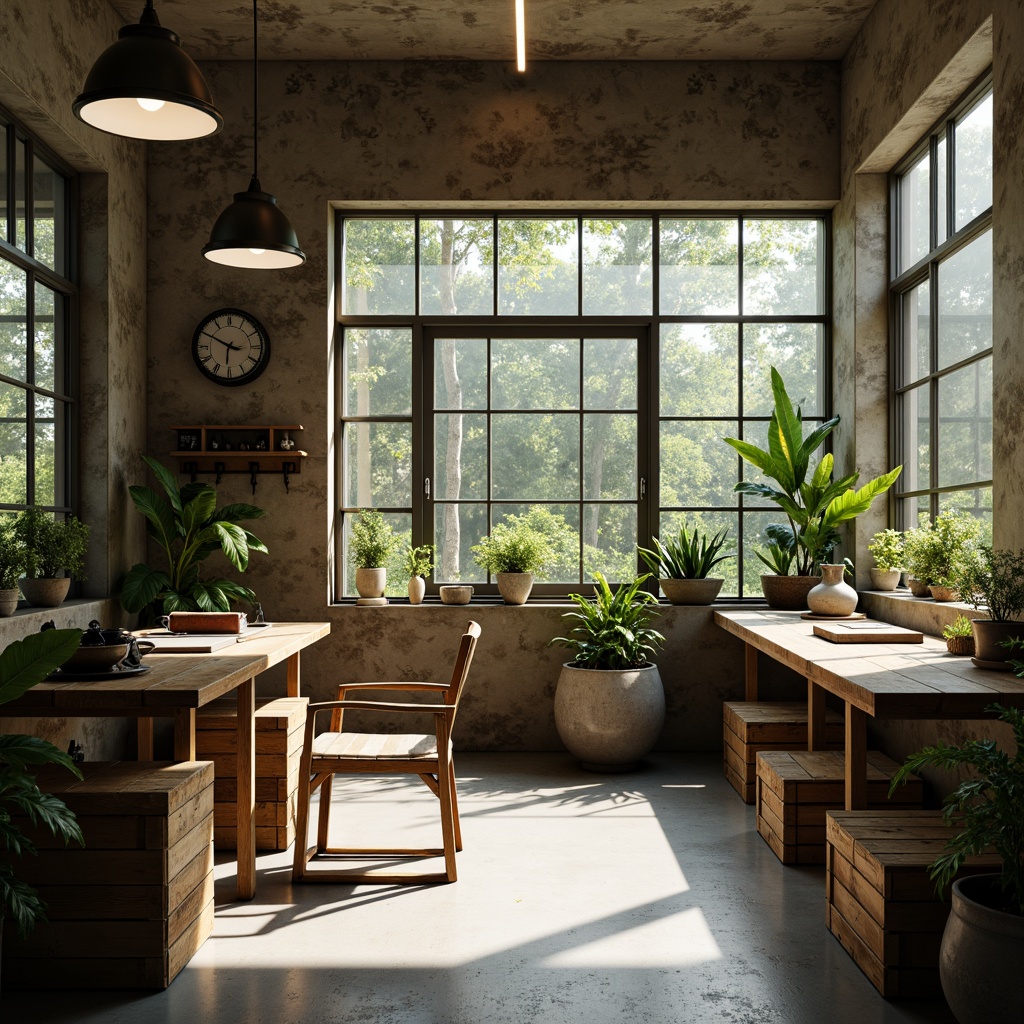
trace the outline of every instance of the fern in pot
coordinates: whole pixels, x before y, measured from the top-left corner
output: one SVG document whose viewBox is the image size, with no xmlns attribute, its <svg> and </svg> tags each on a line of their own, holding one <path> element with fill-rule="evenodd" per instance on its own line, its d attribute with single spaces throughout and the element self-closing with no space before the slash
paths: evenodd
<svg viewBox="0 0 1024 1024">
<path fill-rule="evenodd" d="M 477 564 L 489 574 L 495 577 L 499 591 L 506 604 L 523 605 L 532 591 L 534 579 L 543 576 L 546 564 L 552 557 L 547 537 L 527 523 L 524 517 L 508 516 L 506 522 L 495 525 L 490 534 L 471 548 Z"/>
<path fill-rule="evenodd" d="M 361 601 L 378 603 L 383 598 L 387 583 L 387 563 L 397 543 L 390 525 L 379 511 L 371 509 L 361 509 L 352 523 L 349 540 L 349 554 L 355 567 L 355 585 Z"/>
<path fill-rule="evenodd" d="M 956 571 L 954 582 L 963 600 L 971 604 L 977 609 L 986 608 L 989 618 L 976 618 L 972 622 L 976 660 L 988 668 L 1009 669 L 1010 650 L 1008 644 L 1010 638 L 1024 639 L 1024 622 L 1018 621 L 1024 607 L 1024 551 L 995 550 L 988 546 L 982 546 L 975 557 L 961 560 Z"/>
<path fill-rule="evenodd" d="M 725 579 L 708 575 L 714 567 L 729 558 L 735 557 L 733 553 L 720 554 L 725 545 L 728 529 L 724 528 L 713 536 L 704 533 L 696 526 L 690 532 L 685 523 L 681 526 L 678 536 L 661 541 L 657 536 L 653 538 L 653 549 L 638 547 L 640 557 L 652 572 L 658 577 L 661 589 L 672 604 L 685 605 L 709 605 L 715 600 Z"/>
</svg>

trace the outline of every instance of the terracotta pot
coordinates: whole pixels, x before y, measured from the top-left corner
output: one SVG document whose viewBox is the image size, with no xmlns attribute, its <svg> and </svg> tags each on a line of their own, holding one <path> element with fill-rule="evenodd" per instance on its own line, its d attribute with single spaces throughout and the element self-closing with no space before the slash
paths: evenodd
<svg viewBox="0 0 1024 1024">
<path fill-rule="evenodd" d="M 417 576 L 411 576 L 408 582 L 408 596 L 410 604 L 415 605 L 422 603 L 425 595 L 426 585 L 423 577 Z"/>
<path fill-rule="evenodd" d="M 974 637 L 974 657 L 980 661 L 997 662 L 1007 662 L 1012 658 L 1024 661 L 1024 649 L 1013 651 L 1001 644 L 1009 637 L 1024 637 L 1024 622 L 1014 621 L 1005 622 L 988 619 L 972 619 L 972 626 Z"/>
<path fill-rule="evenodd" d="M 37 607 L 57 607 L 64 601 L 68 593 L 71 581 L 69 577 L 52 577 L 30 578 L 21 578 L 19 583 L 21 591 L 28 603 Z"/>
<path fill-rule="evenodd" d="M 975 646 L 973 637 L 967 636 L 954 636 L 946 638 L 947 650 L 954 655 L 965 656 L 974 656 Z"/>
<path fill-rule="evenodd" d="M 355 576 L 356 588 L 360 596 L 364 598 L 373 598 L 382 597 L 385 592 L 387 572 L 386 568 L 357 568 Z"/>
<path fill-rule="evenodd" d="M 20 596 L 19 589 L 16 587 L 12 589 L 4 589 L 0 590 L 0 617 L 6 617 L 10 616 L 16 611 Z"/>
<path fill-rule="evenodd" d="M 937 585 L 930 585 L 929 588 L 932 598 L 937 602 L 949 602 L 957 600 L 959 596 L 958 592 L 955 588 Z"/>
<path fill-rule="evenodd" d="M 782 576 L 770 574 L 760 576 L 764 596 L 770 608 L 782 610 L 805 610 L 807 606 L 807 595 L 811 589 L 821 582 L 821 576 Z"/>
<path fill-rule="evenodd" d="M 907 585 L 913 596 L 923 598 L 931 597 L 931 591 L 928 583 L 913 576 L 907 576 Z"/>
<path fill-rule="evenodd" d="M 709 605 L 714 602 L 724 583 L 724 578 L 675 579 L 665 578 L 659 581 L 662 591 L 670 602 L 675 605 Z"/>
<path fill-rule="evenodd" d="M 888 570 L 876 568 L 871 568 L 869 571 L 872 589 L 879 591 L 895 591 L 899 583 L 902 574 L 900 569 L 894 569 Z"/>
<path fill-rule="evenodd" d="M 515 605 L 521 605 L 525 604 L 531 592 L 534 580 L 533 573 L 521 573 L 506 572 L 495 574 L 499 591 L 506 604 Z"/>
<path fill-rule="evenodd" d="M 822 575 L 821 582 L 810 590 L 807 595 L 807 605 L 813 614 L 831 616 L 845 616 L 851 614 L 856 609 L 858 598 L 856 590 L 844 581 L 845 566 L 841 564 L 821 564 Z"/>
</svg>

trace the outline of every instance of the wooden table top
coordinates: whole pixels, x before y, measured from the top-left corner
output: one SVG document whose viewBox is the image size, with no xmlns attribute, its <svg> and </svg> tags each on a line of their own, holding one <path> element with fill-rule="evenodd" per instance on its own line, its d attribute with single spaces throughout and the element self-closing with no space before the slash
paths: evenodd
<svg viewBox="0 0 1024 1024">
<path fill-rule="evenodd" d="M 158 713 L 163 708 L 168 715 L 178 708 L 199 707 L 231 692 L 242 682 L 285 660 L 329 633 L 331 624 L 325 622 L 277 622 L 263 634 L 212 653 L 145 655 L 143 663 L 152 670 L 143 674 L 103 680 L 41 682 L 17 700 L 0 706 L 0 717 L 32 717 L 33 713 L 49 715 L 62 712 L 70 715 Z"/>
<path fill-rule="evenodd" d="M 970 659 L 949 654 L 944 641 L 925 635 L 923 643 L 834 643 L 813 635 L 813 621 L 801 618 L 801 613 L 755 608 L 714 610 L 714 620 L 719 626 L 873 717 L 914 719 L 989 718 L 984 708 L 995 701 L 1009 706 L 1024 707 L 1024 682 L 1011 673 L 975 668 Z"/>
</svg>

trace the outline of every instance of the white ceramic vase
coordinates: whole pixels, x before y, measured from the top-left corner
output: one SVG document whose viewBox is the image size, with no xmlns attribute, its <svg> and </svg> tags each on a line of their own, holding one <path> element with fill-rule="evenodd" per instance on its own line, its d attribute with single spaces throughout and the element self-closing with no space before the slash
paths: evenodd
<svg viewBox="0 0 1024 1024">
<path fill-rule="evenodd" d="M 422 603 L 425 595 L 426 586 L 424 578 L 420 576 L 411 576 L 408 582 L 408 596 L 410 604 L 415 605 Z"/>
<path fill-rule="evenodd" d="M 807 604 L 812 614 L 826 616 L 846 616 L 855 611 L 858 601 L 857 591 L 844 582 L 845 565 L 840 564 L 821 564 L 822 581 L 807 594 Z"/>
</svg>

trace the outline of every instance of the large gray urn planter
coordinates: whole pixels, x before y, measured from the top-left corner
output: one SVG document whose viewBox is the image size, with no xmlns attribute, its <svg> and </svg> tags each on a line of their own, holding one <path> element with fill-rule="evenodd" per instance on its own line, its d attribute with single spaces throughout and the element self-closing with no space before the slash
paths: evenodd
<svg viewBox="0 0 1024 1024">
<path fill-rule="evenodd" d="M 662 591 L 672 605 L 711 605 L 717 597 L 724 583 L 724 578 L 705 577 L 707 578 L 663 578 L 659 580 Z"/>
<path fill-rule="evenodd" d="M 67 596 L 71 582 L 70 577 L 44 577 L 30 578 L 26 577 L 19 581 L 20 589 L 26 600 L 31 605 L 37 607 L 57 607 L 61 605 Z"/>
<path fill-rule="evenodd" d="M 554 709 L 556 728 L 565 746 L 579 759 L 583 769 L 606 772 L 634 770 L 659 739 L 665 716 L 665 702 L 663 685 L 657 667 L 652 665 L 637 669 L 621 670 L 584 669 L 564 664 L 559 677 L 555 696 Z"/>
</svg>

